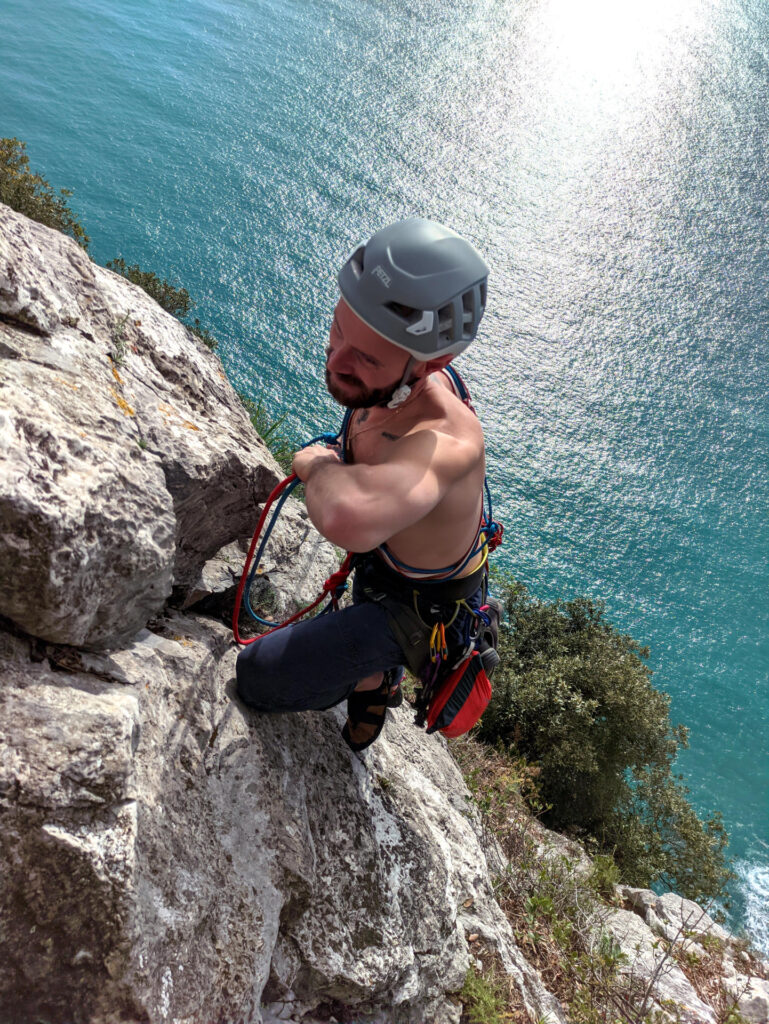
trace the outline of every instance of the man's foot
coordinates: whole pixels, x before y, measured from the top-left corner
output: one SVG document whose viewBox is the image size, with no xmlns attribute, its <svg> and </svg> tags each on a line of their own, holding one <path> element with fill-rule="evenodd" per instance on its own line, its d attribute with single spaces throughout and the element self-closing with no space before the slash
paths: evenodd
<svg viewBox="0 0 769 1024">
<path fill-rule="evenodd" d="M 349 748 L 356 752 L 366 748 L 377 739 L 383 729 L 390 698 L 390 686 L 386 675 L 378 689 L 355 691 L 347 698 L 347 720 L 342 731 L 342 735 Z"/>
</svg>

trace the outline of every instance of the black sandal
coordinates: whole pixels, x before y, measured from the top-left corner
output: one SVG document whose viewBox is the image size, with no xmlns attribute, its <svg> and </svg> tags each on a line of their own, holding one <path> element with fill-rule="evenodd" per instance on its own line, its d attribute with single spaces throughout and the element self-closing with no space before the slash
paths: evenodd
<svg viewBox="0 0 769 1024">
<path fill-rule="evenodd" d="M 383 728 L 390 697 L 390 685 L 386 675 L 381 685 L 376 689 L 360 691 L 355 691 L 348 697 L 347 706 L 348 717 L 342 731 L 342 736 L 351 750 L 358 752 L 366 748 L 377 739 Z"/>
</svg>

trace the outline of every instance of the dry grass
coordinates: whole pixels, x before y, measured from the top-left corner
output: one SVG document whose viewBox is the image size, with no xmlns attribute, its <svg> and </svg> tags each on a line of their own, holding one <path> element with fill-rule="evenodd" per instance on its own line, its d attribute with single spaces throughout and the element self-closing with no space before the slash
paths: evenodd
<svg viewBox="0 0 769 1024">
<path fill-rule="evenodd" d="M 474 962 L 461 996 L 464 1008 L 460 1024 L 532 1024 L 521 995 L 512 978 L 507 974 L 497 951 L 486 945 L 478 936 L 468 936 L 469 950 Z M 486 994 L 486 1000 L 479 999 L 474 995 L 479 989 Z"/>
<path fill-rule="evenodd" d="M 700 997 L 714 1008 L 718 1024 L 740 1024 L 744 1019 L 737 1011 L 738 997 L 727 991 L 722 980 L 726 972 L 726 948 L 719 940 L 709 937 L 703 945 L 690 943 L 679 946 L 673 950 L 673 957 Z M 766 977 L 766 966 L 764 962 L 744 949 L 749 959 L 739 958 L 735 963 L 738 972 L 748 977 Z M 739 942 L 733 952 L 741 952 Z"/>
</svg>

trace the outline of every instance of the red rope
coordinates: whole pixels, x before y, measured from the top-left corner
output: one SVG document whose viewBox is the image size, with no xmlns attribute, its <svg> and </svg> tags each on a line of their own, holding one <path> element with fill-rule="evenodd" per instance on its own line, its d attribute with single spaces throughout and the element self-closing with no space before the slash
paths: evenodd
<svg viewBox="0 0 769 1024">
<path fill-rule="evenodd" d="M 329 593 L 332 597 L 332 602 L 336 608 L 336 591 L 346 580 L 351 570 L 352 554 L 348 553 L 339 569 L 324 581 L 322 590 L 317 599 L 282 623 L 255 637 L 244 639 L 240 636 L 238 624 L 243 594 L 257 542 L 263 528 L 269 511 L 276 498 L 296 479 L 296 474 L 291 474 L 275 487 L 267 498 L 251 542 L 236 595 L 232 624 L 235 641 L 240 645 L 250 644 L 294 622 L 316 608 Z"/>
<path fill-rule="evenodd" d="M 488 539 L 488 549 L 491 554 L 502 542 L 503 536 L 503 526 L 499 523 L 495 523 L 496 528 Z"/>
</svg>

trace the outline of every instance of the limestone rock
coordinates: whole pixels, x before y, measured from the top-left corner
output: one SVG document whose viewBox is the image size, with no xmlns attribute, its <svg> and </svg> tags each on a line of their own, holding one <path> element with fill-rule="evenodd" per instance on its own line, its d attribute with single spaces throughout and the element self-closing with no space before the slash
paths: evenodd
<svg viewBox="0 0 769 1024">
<path fill-rule="evenodd" d="M 736 1003 L 736 1008 L 741 1015 L 752 1024 L 767 1024 L 769 1020 L 769 981 L 761 978 L 738 975 L 733 979 L 726 982 L 726 990 Z"/>
<path fill-rule="evenodd" d="M 621 969 L 622 973 L 645 982 L 654 979 L 653 996 L 658 1005 L 668 1001 L 674 1003 L 680 1020 L 686 1024 L 716 1024 L 716 1012 L 701 999 L 689 981 L 673 959 L 668 957 L 655 935 L 636 913 L 627 910 L 607 908 L 601 915 L 601 928 L 616 941 L 627 958 L 627 962 Z"/>
<path fill-rule="evenodd" d="M 671 942 L 676 942 L 688 938 L 699 940 L 704 936 L 710 936 L 725 944 L 731 942 L 731 937 L 727 931 L 710 917 L 699 905 L 674 893 L 667 893 L 659 896 L 651 890 L 620 886 L 619 891 L 622 896 L 646 922 L 654 932 Z"/>
<path fill-rule="evenodd" d="M 248 549 L 248 543 L 234 541 L 221 549 L 203 565 L 188 591 L 181 606 L 182 610 L 196 607 L 207 610 L 207 606 L 218 609 L 219 605 L 228 598 L 234 598 Z"/>
<path fill-rule="evenodd" d="M 175 524 L 171 499 L 160 467 L 133 444 L 121 448 L 101 432 L 109 432 L 109 424 L 95 416 L 88 402 L 73 419 L 74 406 L 58 373 L 20 360 L 3 366 L 0 381 L 0 552 L 0 611 L 28 632 L 56 641 L 74 644 L 118 642 L 159 610 L 172 588 Z M 0 323 L 0 341 L 10 330 Z"/>
<path fill-rule="evenodd" d="M 57 643 L 100 648 L 119 645 L 161 609 L 172 589 L 182 601 L 207 559 L 226 544 L 254 529 L 258 504 L 281 477 L 281 471 L 252 428 L 216 357 L 138 287 L 92 262 L 75 242 L 0 205 L 0 548 L 0 612 L 29 633 Z"/>
<path fill-rule="evenodd" d="M 339 558 L 333 546 L 324 541 L 311 524 L 304 505 L 288 500 L 271 534 L 251 590 L 251 607 L 259 614 L 282 621 L 301 607 L 308 605 L 320 594 L 324 580 L 339 568 Z M 250 538 L 226 546 L 206 562 L 187 594 L 183 608 L 193 608 L 213 614 L 227 622 L 231 621 L 235 598 L 250 542 Z M 247 620 L 244 612 L 241 616 L 241 624 Z"/>
<path fill-rule="evenodd" d="M 584 877 L 590 874 L 592 867 L 592 862 L 581 845 L 577 842 L 567 837 L 546 828 L 537 819 L 533 818 L 529 827 L 530 833 L 534 839 L 537 858 L 552 863 L 556 863 L 560 861 L 568 863 L 571 872 L 578 876 Z"/>
<path fill-rule="evenodd" d="M 379 1024 L 458 1024 L 459 1006 L 450 994 L 461 988 L 469 961 L 465 932 L 478 932 L 497 947 L 534 1017 L 563 1022 L 561 1010 L 516 948 L 508 925 L 493 897 L 486 864 L 460 775 L 443 742 L 416 729 L 405 706 L 388 720 L 383 737 L 364 755 L 352 755 L 340 737 L 343 711 L 260 717 L 233 700 L 235 650 L 227 627 L 197 616 L 174 613 L 122 650 L 101 654 L 48 648 L 46 660 L 30 662 L 28 641 L 2 633 L 3 752 L 0 777 L 0 834 L 5 867 L 0 912 L 0 1001 L 16 1024 L 51 1022 L 190 1024 L 204 1020 L 261 1021 L 260 1001 L 270 1004 L 273 1015 L 287 1020 L 329 1005 Z"/>
</svg>

